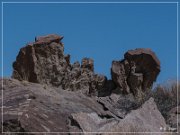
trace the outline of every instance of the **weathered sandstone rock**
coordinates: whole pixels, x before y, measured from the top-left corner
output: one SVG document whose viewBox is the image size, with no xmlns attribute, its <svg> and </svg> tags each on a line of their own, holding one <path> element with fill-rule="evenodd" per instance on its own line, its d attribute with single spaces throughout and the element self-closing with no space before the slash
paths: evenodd
<svg viewBox="0 0 180 135">
<path fill-rule="evenodd" d="M 149 49 L 145 49 L 139 48 L 141 49 L 130 50 L 125 53 L 124 58 L 123 60 L 119 61 L 113 61 L 112 64 L 111 71 L 112 79 L 122 92 L 128 94 L 128 93 L 132 93 L 140 100 L 142 99 L 144 95 L 143 94 L 152 88 L 153 82 L 157 80 L 156 79 L 160 71 L 160 63 L 154 52 L 153 52 Z"/>
</svg>

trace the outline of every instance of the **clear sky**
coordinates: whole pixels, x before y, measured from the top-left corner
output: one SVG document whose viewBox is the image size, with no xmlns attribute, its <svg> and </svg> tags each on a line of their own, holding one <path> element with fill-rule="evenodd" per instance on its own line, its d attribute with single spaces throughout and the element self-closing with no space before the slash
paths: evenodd
<svg viewBox="0 0 180 135">
<path fill-rule="evenodd" d="M 161 62 L 161 72 L 158 78 L 157 82 L 162 82 L 172 78 L 176 78 L 177 74 L 177 7 L 176 3 L 160 4 L 159 3 L 153 4 L 125 4 L 121 3 L 117 4 L 71 4 L 64 4 L 4 4 L 3 33 L 4 40 L 3 44 L 4 60 L 4 76 L 10 77 L 12 73 L 12 63 L 15 59 L 21 47 L 25 46 L 29 42 L 34 41 L 35 36 L 55 33 L 64 36 L 65 54 L 71 54 L 71 62 L 80 61 L 84 57 L 89 57 L 94 59 L 96 73 L 104 74 L 110 79 L 110 69 L 112 60 L 118 60 L 122 59 L 125 52 L 130 49 L 141 48 L 150 48 L 154 51 Z"/>
</svg>

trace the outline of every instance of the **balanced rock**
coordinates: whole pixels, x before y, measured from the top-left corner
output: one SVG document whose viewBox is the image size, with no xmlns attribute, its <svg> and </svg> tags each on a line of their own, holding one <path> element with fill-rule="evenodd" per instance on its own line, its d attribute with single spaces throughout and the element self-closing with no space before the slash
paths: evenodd
<svg viewBox="0 0 180 135">
<path fill-rule="evenodd" d="M 111 71 L 112 79 L 115 83 L 121 90 L 124 93 L 132 93 L 138 97 L 142 97 L 144 92 L 145 92 L 152 87 L 154 81 L 156 81 L 156 79 L 160 71 L 160 63 L 154 52 L 153 53 L 150 49 L 146 49 L 138 48 L 140 49 L 131 50 L 127 51 L 124 56 L 124 59 L 120 61 L 113 61 Z"/>
<path fill-rule="evenodd" d="M 147 88 L 151 88 L 154 81 L 156 81 L 156 79 L 160 71 L 160 62 L 159 60 L 153 51 L 150 50 L 152 49 L 146 49 L 138 48 L 140 49 L 130 50 L 124 54 L 124 58 L 131 64 L 130 67 L 132 68 L 136 68 L 134 70 L 135 73 L 142 73 L 143 75 L 143 83 L 142 85 L 144 91 Z M 134 69 L 130 70 L 132 71 Z"/>
</svg>

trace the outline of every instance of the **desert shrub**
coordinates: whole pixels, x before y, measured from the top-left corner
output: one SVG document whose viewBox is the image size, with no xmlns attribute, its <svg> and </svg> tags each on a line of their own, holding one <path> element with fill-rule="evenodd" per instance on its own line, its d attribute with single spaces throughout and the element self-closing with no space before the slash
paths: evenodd
<svg viewBox="0 0 180 135">
<path fill-rule="evenodd" d="M 154 97 L 155 101 L 160 112 L 161 112 L 165 119 L 167 118 L 167 115 L 170 110 L 178 105 L 180 105 L 180 103 L 178 99 L 177 98 L 177 94 L 180 95 L 180 90 L 179 92 L 180 84 L 176 82 L 178 81 L 170 81 L 172 82 L 168 82 L 162 85 L 158 85 L 152 92 L 152 96 Z"/>
</svg>

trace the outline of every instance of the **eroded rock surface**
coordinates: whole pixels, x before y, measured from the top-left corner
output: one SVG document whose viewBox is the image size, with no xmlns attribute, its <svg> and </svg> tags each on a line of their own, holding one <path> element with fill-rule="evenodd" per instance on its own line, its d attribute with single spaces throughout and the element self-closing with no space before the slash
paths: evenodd
<svg viewBox="0 0 180 135">
<path fill-rule="evenodd" d="M 94 99 L 87 96 L 79 92 L 78 93 L 69 91 L 65 91 L 61 89 L 57 88 L 48 87 L 47 85 L 42 85 L 25 81 L 20 81 L 13 79 L 4 79 L 3 96 L 3 107 L 4 105 L 3 114 L 3 118 L 5 125 L 4 129 L 7 131 L 11 129 L 5 124 L 13 120 L 17 121 L 25 131 L 36 132 L 69 132 L 69 123 L 67 123 L 70 119 L 71 113 L 76 113 L 80 112 L 89 113 L 94 112 L 98 115 L 102 116 L 111 115 L 104 111 L 100 104 L 97 103 Z"/>
<path fill-rule="evenodd" d="M 83 58 L 80 65 L 78 61 L 72 64 L 71 65 L 70 59 L 70 55 L 64 55 L 64 45 L 62 42 L 63 36 L 59 36 L 52 33 L 51 35 L 36 37 L 34 42 L 29 44 L 21 49 L 13 65 L 13 69 L 14 69 L 12 77 L 19 80 L 28 80 L 26 81 L 37 83 L 49 85 L 56 87 L 60 87 L 66 90 L 75 91 L 80 90 L 87 95 L 106 95 L 110 94 L 114 87 L 110 87 L 109 82 L 110 84 L 111 80 L 107 80 L 106 76 L 97 74 L 94 71 L 94 63 L 93 59 L 89 58 Z M 123 60 L 119 61 L 113 61 L 111 69 L 112 81 L 111 85 L 115 84 L 120 90 L 124 94 L 128 94 L 132 93 L 136 96 L 138 100 L 142 100 L 146 91 L 151 88 L 153 83 L 156 79 L 160 71 L 160 63 L 158 59 L 154 53 L 149 49 L 137 49 L 133 50 L 130 50 L 125 53 Z"/>
<path fill-rule="evenodd" d="M 12 77 L 19 80 L 25 80 L 31 82 L 40 83 L 50 85 L 48 84 L 56 85 L 58 86 L 62 79 L 63 73 L 67 70 L 69 69 L 68 64 L 64 57 L 64 46 L 62 42 L 61 41 L 62 37 L 61 36 L 53 35 L 49 35 L 47 36 L 41 37 L 37 37 L 35 42 L 27 44 L 28 45 L 22 48 L 21 48 L 16 60 L 13 64 L 13 69 L 14 69 Z"/>
<path fill-rule="evenodd" d="M 97 115 L 98 114 L 92 113 L 82 113 L 72 114 L 74 119 L 78 122 L 84 132 L 91 132 L 95 131 L 102 132 L 145 132 L 160 132 L 160 128 L 163 127 L 167 126 L 166 125 L 165 121 L 161 114 L 157 109 L 157 107 L 153 99 L 151 98 L 143 104 L 139 109 L 131 111 L 124 119 L 118 121 L 118 120 L 114 118 L 110 119 L 102 118 Z M 156 127 L 153 126 L 156 125 Z"/>
<path fill-rule="evenodd" d="M 133 101 L 126 101 L 121 97 L 117 94 L 113 94 L 102 98 L 94 97 L 90 97 L 86 96 L 78 91 L 77 92 L 67 91 L 57 88 L 35 83 L 31 83 L 26 81 L 20 81 L 13 79 L 3 79 L 4 84 L 3 89 L 3 126 L 4 132 L 12 131 L 17 132 L 73 132 L 81 132 L 82 135 L 84 131 L 85 132 L 145 132 L 143 131 L 152 132 L 160 132 L 160 126 L 166 126 L 164 119 L 158 110 L 154 101 L 152 98 L 150 99 L 141 106 L 136 106 L 130 103 Z M 126 108 L 126 113 L 123 114 L 123 108 Z"/>
<path fill-rule="evenodd" d="M 23 47 L 20 51 L 17 57 L 15 62 L 13 64 L 13 69 L 14 69 L 12 77 L 19 80 L 25 80 L 31 82 L 49 85 L 56 87 L 61 87 L 64 89 L 72 91 L 82 90 L 84 92 L 82 93 L 91 94 L 96 94 L 98 89 L 104 86 L 104 85 L 106 81 L 106 77 L 102 75 L 95 74 L 94 71 L 94 62 L 92 59 L 88 58 L 83 58 L 80 66 L 80 62 L 76 62 L 73 64 L 70 63 L 70 55 L 65 55 L 64 52 L 64 44 L 60 41 L 64 38 L 62 36 L 54 35 L 56 34 L 52 34 L 50 35 L 37 37 L 35 38 L 35 42 L 27 44 L 27 46 Z"/>
<path fill-rule="evenodd" d="M 143 98 L 143 94 L 150 89 L 151 89 L 152 86 L 154 81 L 156 81 L 156 79 L 160 71 L 160 63 L 154 52 L 153 52 L 149 49 L 144 49 L 140 48 L 140 49 L 131 50 L 127 51 L 124 55 L 124 59 L 120 61 L 113 61 L 112 64 L 111 71 L 112 79 L 120 89 L 122 92 L 127 94 L 129 93 L 133 93 L 139 99 Z"/>
</svg>

